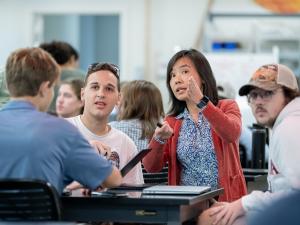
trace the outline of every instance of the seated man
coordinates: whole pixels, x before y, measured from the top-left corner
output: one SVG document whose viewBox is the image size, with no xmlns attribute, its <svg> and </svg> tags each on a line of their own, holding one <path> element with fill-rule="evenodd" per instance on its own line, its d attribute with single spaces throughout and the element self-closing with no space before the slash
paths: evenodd
<svg viewBox="0 0 300 225">
<path fill-rule="evenodd" d="M 205 211 L 200 218 L 199 224 L 224 224 L 229 225 L 234 224 L 245 223 L 245 216 L 252 215 L 260 211 L 263 212 L 267 206 L 273 204 L 276 200 L 284 197 L 290 193 L 295 189 L 300 189 L 300 158 L 299 143 L 300 105 L 300 95 L 296 77 L 288 67 L 280 64 L 270 64 L 259 67 L 252 76 L 249 82 L 240 88 L 239 93 L 242 96 L 247 96 L 248 102 L 258 123 L 272 129 L 272 133 L 270 136 L 270 149 L 268 169 L 268 174 L 269 190 L 265 192 L 259 191 L 254 191 L 238 200 L 230 203 L 216 203 L 215 206 Z"/>
<path fill-rule="evenodd" d="M 100 187 L 107 187 L 118 186 L 121 182 L 121 177 L 120 172 L 92 148 L 86 140 L 78 131 L 75 127 L 63 119 L 58 118 L 45 113 L 53 97 L 53 88 L 55 84 L 59 79 L 60 70 L 57 64 L 49 54 L 40 48 L 27 48 L 17 50 L 10 55 L 7 61 L 6 68 L 6 80 L 11 99 L 0 111 L 0 178 L 29 178 L 45 180 L 52 184 L 61 193 L 66 185 L 73 180 L 77 180 L 88 188 L 93 189 Z"/>
<path fill-rule="evenodd" d="M 81 97 L 84 103 L 84 109 L 83 114 L 75 117 L 67 118 L 67 120 L 76 126 L 87 140 L 97 148 L 97 142 L 102 144 L 99 148 L 100 151 L 114 162 L 117 167 L 121 169 L 132 157 L 138 153 L 137 149 L 133 141 L 124 133 L 112 127 L 108 124 L 109 116 L 115 105 L 117 105 L 120 99 L 120 89 L 119 70 L 115 65 L 107 63 L 96 63 L 91 65 L 88 69 L 87 75 L 85 79 L 84 86 L 82 90 Z M 142 184 L 144 183 L 141 163 L 139 163 L 124 177 L 122 183 L 133 184 Z M 71 189 L 76 188 L 76 185 L 67 186 Z"/>
<path fill-rule="evenodd" d="M 50 42 L 41 43 L 39 47 L 43 49 L 49 53 L 54 59 L 60 67 L 61 71 L 61 81 L 68 81 L 76 79 L 84 80 L 84 78 L 85 72 L 78 68 L 79 59 L 79 55 L 75 48 L 70 44 L 66 42 L 62 41 L 52 41 Z M 57 97 L 58 91 L 57 87 L 55 90 L 54 97 L 49 107 L 48 111 L 52 113 L 56 112 L 55 111 L 55 105 Z"/>
</svg>

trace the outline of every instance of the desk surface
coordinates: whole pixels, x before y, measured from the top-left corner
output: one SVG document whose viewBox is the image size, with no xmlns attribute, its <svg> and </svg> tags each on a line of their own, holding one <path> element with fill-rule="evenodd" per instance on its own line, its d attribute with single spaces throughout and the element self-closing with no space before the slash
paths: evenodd
<svg viewBox="0 0 300 225">
<path fill-rule="evenodd" d="M 89 197 L 83 196 L 78 196 L 62 197 L 63 220 L 70 221 L 101 221 L 124 222 L 149 223 L 166 223 L 170 225 L 180 224 L 185 221 L 192 219 L 198 216 L 202 210 L 208 208 L 209 203 L 209 199 L 219 195 L 223 193 L 223 189 L 217 189 L 198 195 L 145 195 L 140 192 L 128 192 L 129 196 L 127 197 L 114 197 L 110 198 L 93 196 Z"/>
</svg>

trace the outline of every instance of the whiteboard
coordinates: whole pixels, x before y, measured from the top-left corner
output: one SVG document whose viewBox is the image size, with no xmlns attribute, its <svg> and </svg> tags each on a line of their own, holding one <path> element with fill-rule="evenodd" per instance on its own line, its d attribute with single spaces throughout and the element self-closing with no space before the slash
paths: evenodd
<svg viewBox="0 0 300 225">
<path fill-rule="evenodd" d="M 231 83 L 237 94 L 240 87 L 248 82 L 251 76 L 254 72 L 257 69 L 261 66 L 265 64 L 278 63 L 279 59 L 276 54 L 270 53 L 261 54 L 253 53 L 206 53 L 205 55 L 208 60 L 210 64 L 217 82 L 217 84 L 221 82 L 227 82 Z"/>
</svg>

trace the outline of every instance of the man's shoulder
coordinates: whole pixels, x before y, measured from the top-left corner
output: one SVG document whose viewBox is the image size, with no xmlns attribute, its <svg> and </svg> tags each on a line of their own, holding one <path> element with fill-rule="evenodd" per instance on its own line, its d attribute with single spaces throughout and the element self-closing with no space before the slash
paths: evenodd
<svg viewBox="0 0 300 225">
<path fill-rule="evenodd" d="M 297 97 L 287 104 L 281 111 L 277 117 L 275 123 L 273 127 L 273 130 L 278 130 L 279 127 L 280 129 L 280 130 L 284 127 L 291 127 L 289 126 L 296 128 L 297 130 L 299 126 L 296 126 L 299 124 L 300 120 L 300 97 Z"/>
<path fill-rule="evenodd" d="M 71 117 L 68 118 L 64 118 L 64 120 L 72 124 L 77 127 L 78 127 L 78 125 L 80 122 L 80 114 L 79 116 Z"/>
<path fill-rule="evenodd" d="M 39 120 L 40 121 L 40 125 L 44 127 L 46 129 L 53 129 L 58 133 L 62 133 L 66 132 L 67 129 L 68 131 L 69 132 L 74 131 L 76 130 L 72 124 L 65 119 L 63 118 L 59 118 L 55 116 L 47 114 L 44 114 L 43 116 L 42 114 Z"/>
</svg>

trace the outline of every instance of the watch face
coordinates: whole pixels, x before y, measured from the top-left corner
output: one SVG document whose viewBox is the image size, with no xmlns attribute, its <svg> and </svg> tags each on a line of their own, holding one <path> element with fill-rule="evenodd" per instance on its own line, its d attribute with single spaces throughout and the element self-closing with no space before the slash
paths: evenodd
<svg viewBox="0 0 300 225">
<path fill-rule="evenodd" d="M 202 102 L 199 102 L 197 105 L 198 108 L 202 109 L 204 106 Z"/>
<path fill-rule="evenodd" d="M 208 97 L 204 96 L 201 100 L 197 105 L 197 107 L 201 109 L 205 107 L 207 104 L 209 100 Z"/>
</svg>

